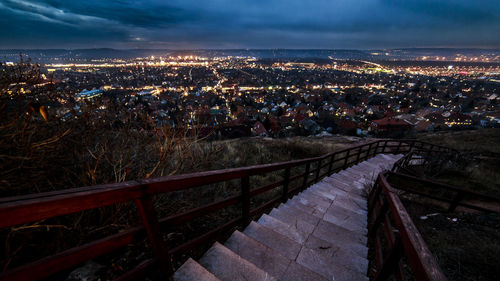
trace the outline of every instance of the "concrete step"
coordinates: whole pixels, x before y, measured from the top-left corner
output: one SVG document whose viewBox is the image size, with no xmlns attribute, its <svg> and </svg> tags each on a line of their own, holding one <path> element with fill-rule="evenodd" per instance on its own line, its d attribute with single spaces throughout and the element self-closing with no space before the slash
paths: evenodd
<svg viewBox="0 0 500 281">
<path fill-rule="evenodd" d="M 360 256 L 356 253 L 347 247 L 342 247 L 337 244 L 326 241 L 318 238 L 314 236 L 310 236 L 306 242 L 305 247 L 312 250 L 318 256 L 322 256 L 325 261 L 334 264 L 347 268 L 351 270 L 356 271 L 366 276 L 368 269 L 369 260 L 365 258 Z M 298 261 L 300 258 L 300 252 L 299 254 Z"/>
<path fill-rule="evenodd" d="M 277 280 L 277 279 L 235 253 L 216 241 L 215 243 L 205 254 L 200 260 L 200 264 L 222 281 L 248 281 L 253 280 L 257 281 L 270 280 Z"/>
<path fill-rule="evenodd" d="M 367 230 L 365 226 L 363 226 L 363 222 L 353 219 L 354 218 L 350 216 L 346 216 L 332 212 L 328 212 L 330 213 L 325 213 L 323 220 L 343 227 L 354 232 L 358 232 L 366 235 L 367 234 Z"/>
<path fill-rule="evenodd" d="M 280 209 L 278 209 L 274 208 L 269 214 L 269 216 L 273 217 L 285 223 L 296 226 L 294 227 L 307 235 L 308 235 L 314 231 L 315 225 L 300 219 Z"/>
<path fill-rule="evenodd" d="M 300 244 L 303 244 L 307 238 L 308 233 L 300 229 L 299 225 L 293 224 L 289 224 L 268 215 L 264 214 L 257 222 L 257 223 L 274 231 Z"/>
<path fill-rule="evenodd" d="M 299 223 L 307 223 L 302 220 L 309 220 L 309 222 L 314 222 L 308 225 L 313 226 L 317 230 L 319 224 L 322 224 L 325 231 L 320 233 L 330 236 L 334 239 L 336 238 L 340 241 L 347 241 L 353 243 L 360 243 L 365 245 L 367 240 L 365 235 L 361 233 L 354 232 L 345 228 L 341 226 L 324 221 L 316 217 L 286 205 L 282 205 L 277 209 L 281 211 L 286 211 L 287 213 L 281 220 L 288 223 L 295 223 L 295 221 L 299 221 Z"/>
<path fill-rule="evenodd" d="M 314 280 L 327 281 L 324 277 L 295 262 L 284 256 L 279 252 L 269 247 L 236 230 L 225 244 L 231 250 L 252 263 L 282 281 L 289 280 L 296 280 L 305 281 Z"/>
<path fill-rule="evenodd" d="M 362 195 L 353 194 L 337 187 L 337 185 L 331 181 L 329 181 L 325 180 L 316 184 L 310 188 L 308 189 L 313 190 L 321 190 L 327 192 L 336 196 L 341 196 L 346 197 L 361 204 L 363 204 L 366 200 L 366 198 L 361 196 Z"/>
<path fill-rule="evenodd" d="M 359 171 L 353 168 L 354 166 L 345 170 L 339 171 L 342 172 L 347 173 L 353 176 L 360 177 L 365 177 L 366 175 L 366 171 Z"/>
<path fill-rule="evenodd" d="M 318 218 L 318 217 L 296 208 L 295 207 L 288 204 L 282 204 L 277 208 L 289 214 L 290 215 L 307 222 L 315 226 L 316 226 L 319 221 L 322 218 Z"/>
<path fill-rule="evenodd" d="M 317 210 L 320 214 L 324 214 L 330 205 L 325 203 L 321 201 L 316 201 L 309 199 L 301 193 L 290 200 L 288 201 L 299 203 Z"/>
<path fill-rule="evenodd" d="M 363 172 L 364 171 L 369 171 L 372 173 L 377 174 L 383 171 L 383 168 L 375 164 L 371 164 L 363 162 L 357 165 L 351 167 L 352 170 L 357 171 Z"/>
<path fill-rule="evenodd" d="M 328 183 L 334 187 L 343 191 L 356 197 L 363 197 L 363 194 L 361 190 L 365 187 L 362 184 L 354 182 L 352 179 L 346 178 L 345 177 L 338 174 L 335 174 L 325 180 L 326 183 Z"/>
<path fill-rule="evenodd" d="M 339 206 L 346 209 L 350 210 L 358 214 L 362 215 L 367 216 L 367 202 L 361 202 L 355 201 L 347 197 L 342 196 L 338 196 L 334 202 L 333 205 L 335 206 Z"/>
<path fill-rule="evenodd" d="M 332 215 L 337 217 L 342 218 L 346 221 L 348 221 L 359 225 L 366 228 L 367 222 L 367 216 L 365 215 L 359 214 L 350 210 L 334 204 L 329 208 L 325 214 L 325 216 L 328 215 Z M 326 221 L 325 217 L 324 218 Z"/>
<path fill-rule="evenodd" d="M 384 158 L 390 162 L 394 162 L 398 160 L 399 159 L 398 155 L 390 154 L 380 154 L 381 157 Z"/>
<path fill-rule="evenodd" d="M 341 226 L 325 221 L 320 221 L 318 225 L 315 229 L 312 235 L 316 237 L 329 242 L 343 247 L 352 251 L 356 253 L 362 257 L 367 257 L 368 249 L 366 246 L 367 241 L 367 237 L 364 235 L 347 229 Z"/>
<path fill-rule="evenodd" d="M 306 190 L 302 192 L 298 195 L 305 199 L 318 205 L 320 205 L 327 208 L 330 207 L 333 202 L 333 200 L 327 198 L 314 193 L 308 190 Z"/>
<path fill-rule="evenodd" d="M 318 188 L 321 185 L 318 183 L 305 190 L 306 191 L 311 192 L 318 196 L 325 198 L 331 201 L 335 200 L 336 196 L 335 194 L 331 193 L 324 189 Z"/>
<path fill-rule="evenodd" d="M 342 172 L 344 173 L 344 174 L 361 179 L 364 179 L 366 183 L 366 181 L 372 181 L 377 178 L 378 172 L 376 175 L 375 172 L 371 173 L 363 172 L 365 173 L 360 172 L 360 173 L 357 172 L 353 169 L 350 168 Z M 361 182 L 363 181 L 357 180 Z"/>
<path fill-rule="evenodd" d="M 293 261 L 294 262 L 291 262 L 285 274 L 280 280 L 281 281 L 328 281 L 331 279 L 328 279 L 317 273 Z"/>
<path fill-rule="evenodd" d="M 238 231 L 235 231 L 230 238 L 223 244 L 232 251 L 278 279 L 282 279 L 286 272 L 291 260 L 280 254 L 279 252 L 272 249 L 244 234 Z"/>
<path fill-rule="evenodd" d="M 291 260 L 295 260 L 301 248 L 301 245 L 293 240 L 272 230 L 257 223 L 252 221 L 245 229 L 243 233 L 264 245 L 273 249 L 280 253 L 284 256 Z"/>
<path fill-rule="evenodd" d="M 176 281 L 198 281 L 196 280 L 203 281 L 221 281 L 218 278 L 195 261 L 190 258 L 174 273 L 173 280 Z"/>
<path fill-rule="evenodd" d="M 336 258 L 328 256 L 328 253 L 324 254 L 306 247 L 303 247 L 297 259 L 297 263 L 302 265 L 330 280 L 356 281 L 365 280 L 369 280 L 365 273 L 364 274 L 346 267 L 340 264 L 336 263 Z"/>
<path fill-rule="evenodd" d="M 308 192 L 314 192 L 318 191 L 325 192 L 332 194 L 335 194 L 336 198 L 333 203 L 334 205 L 338 205 L 351 210 L 360 214 L 366 215 L 367 206 L 366 199 L 360 196 L 355 196 L 350 193 L 343 191 L 345 190 L 338 189 L 327 183 L 318 183 L 318 184 L 305 191 Z"/>
<path fill-rule="evenodd" d="M 321 211 L 309 206 L 303 204 L 296 200 L 291 200 L 293 199 L 289 200 L 288 200 L 286 204 L 291 207 L 295 208 L 309 214 L 317 217 L 321 220 L 323 216 L 326 211 L 322 212 Z"/>
<path fill-rule="evenodd" d="M 357 182 L 361 184 L 365 184 L 369 182 L 369 180 L 365 179 L 364 176 L 358 175 L 353 175 L 346 171 L 341 171 L 335 175 L 335 177 L 340 179 L 340 178 L 344 179 L 346 183 L 350 184 L 355 183 Z"/>
<path fill-rule="evenodd" d="M 364 171 L 368 171 L 370 172 L 365 172 L 364 177 L 368 179 L 375 180 L 378 176 L 381 171 L 382 173 L 382 169 L 380 168 L 364 168 L 353 167 L 349 168 L 351 172 L 358 172 L 362 173 Z"/>
</svg>

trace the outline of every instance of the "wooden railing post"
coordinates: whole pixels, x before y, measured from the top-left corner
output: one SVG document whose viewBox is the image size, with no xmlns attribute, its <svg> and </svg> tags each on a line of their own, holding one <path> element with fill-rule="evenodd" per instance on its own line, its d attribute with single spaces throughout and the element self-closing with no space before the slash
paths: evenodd
<svg viewBox="0 0 500 281">
<path fill-rule="evenodd" d="M 409 148 L 409 151 L 412 151 L 414 147 L 415 143 L 415 140 L 411 141 Z"/>
<path fill-rule="evenodd" d="M 306 169 L 305 170 L 303 182 L 302 186 L 302 190 L 305 190 L 307 187 L 307 183 L 310 170 L 310 163 L 309 161 L 306 165 Z"/>
<path fill-rule="evenodd" d="M 382 149 L 382 153 L 386 153 L 385 152 L 387 145 L 388 141 L 386 140 L 385 139 L 384 144 Z"/>
<path fill-rule="evenodd" d="M 401 149 L 402 141 L 398 141 L 398 145 L 396 149 L 396 151 L 399 155 Z"/>
<path fill-rule="evenodd" d="M 246 227 L 250 222 L 250 190 L 249 175 L 247 175 L 241 178 L 241 184 L 242 204 L 242 210 L 243 226 Z"/>
<path fill-rule="evenodd" d="M 283 183 L 283 187 L 282 202 L 285 203 L 288 199 L 289 180 L 290 176 L 290 172 L 291 168 L 289 167 L 287 168 L 286 168 L 284 172 Z"/>
<path fill-rule="evenodd" d="M 173 272 L 171 260 L 168 254 L 168 250 L 165 242 L 161 234 L 159 224 L 155 210 L 153 204 L 151 195 L 146 195 L 141 198 L 136 200 L 135 201 L 136 205 L 140 214 L 142 221 L 147 233 L 155 259 L 157 259 L 160 265 L 159 269 L 169 274 Z"/>
<path fill-rule="evenodd" d="M 356 159 L 355 164 L 359 163 L 360 158 L 363 145 L 361 146 L 359 146 Z"/>
<path fill-rule="evenodd" d="M 351 149 L 347 150 L 344 163 L 343 168 L 343 169 L 347 169 L 348 161 L 348 160 L 350 156 L 350 151 L 352 150 L 349 150 Z"/>
<path fill-rule="evenodd" d="M 381 205 L 379 210 L 375 217 L 375 219 L 372 225 L 369 226 L 369 232 L 368 232 L 370 237 L 374 237 L 376 235 L 379 226 L 385 218 L 386 215 L 389 209 L 389 205 L 388 204 L 385 200 L 381 199 Z"/>
<path fill-rule="evenodd" d="M 393 228 L 393 227 L 390 221 L 389 215 L 390 214 L 386 213 L 384 221 L 384 229 L 385 235 L 389 248 L 393 248 L 396 238 L 395 232 L 397 232 L 397 230 Z M 400 261 L 398 262 L 397 263 L 397 268 L 395 271 L 395 279 L 398 281 L 406 281 L 406 279 L 404 276 L 403 271 L 404 273 L 403 267 Z"/>
<path fill-rule="evenodd" d="M 463 197 L 463 193 L 459 191 L 458 191 L 452 202 L 451 201 L 450 205 L 448 209 L 448 212 L 454 212 L 459 203 L 462 199 Z"/>
<path fill-rule="evenodd" d="M 367 151 L 366 154 L 363 159 L 366 160 L 370 157 L 370 153 L 372 148 L 373 143 L 370 143 Z"/>
<path fill-rule="evenodd" d="M 322 159 L 319 159 L 317 163 L 316 173 L 315 178 L 315 182 L 318 182 L 319 180 L 320 171 L 321 169 Z"/>
<path fill-rule="evenodd" d="M 371 212 L 372 212 L 376 202 L 377 202 L 377 199 L 379 196 L 382 188 L 381 187 L 378 180 L 376 181 L 375 181 L 374 185 L 369 195 L 368 200 L 368 211 Z"/>
<path fill-rule="evenodd" d="M 334 164 L 334 159 L 336 155 L 336 153 L 333 153 L 335 154 L 331 154 L 333 155 L 331 156 L 329 165 L 328 170 L 328 174 L 326 175 L 330 176 L 332 172 L 333 162 Z"/>
<path fill-rule="evenodd" d="M 377 141 L 376 144 L 376 146 L 372 155 L 373 156 L 377 155 L 378 154 L 378 150 L 380 142 L 381 141 Z"/>
<path fill-rule="evenodd" d="M 378 270 L 376 275 L 373 280 L 376 281 L 382 281 L 387 280 L 390 276 L 398 267 L 398 263 L 403 253 L 403 245 L 400 236 L 396 235 L 394 243 L 387 257 L 385 258 L 381 268 Z"/>
</svg>

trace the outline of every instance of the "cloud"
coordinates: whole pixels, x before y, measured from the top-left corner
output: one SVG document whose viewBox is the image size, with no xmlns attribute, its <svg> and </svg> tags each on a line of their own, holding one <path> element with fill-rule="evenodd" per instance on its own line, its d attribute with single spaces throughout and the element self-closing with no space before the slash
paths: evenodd
<svg viewBox="0 0 500 281">
<path fill-rule="evenodd" d="M 1 45 L 28 46 L 26 34 L 37 36 L 46 45 L 62 44 L 77 47 L 89 44 L 90 39 L 96 45 L 105 47 L 198 48 L 250 47 L 257 48 L 283 47 L 287 48 L 353 48 L 435 46 L 500 46 L 500 39 L 497 35 L 500 31 L 500 8 L 496 0 L 471 1 L 467 0 L 305 0 L 208 0 L 204 1 L 196 0 L 133 0 L 129 1 L 63 0 L 4 0 L 0 5 L 0 13 L 10 20 L 0 19 L 0 23 L 7 27 L 0 31 Z"/>
</svg>

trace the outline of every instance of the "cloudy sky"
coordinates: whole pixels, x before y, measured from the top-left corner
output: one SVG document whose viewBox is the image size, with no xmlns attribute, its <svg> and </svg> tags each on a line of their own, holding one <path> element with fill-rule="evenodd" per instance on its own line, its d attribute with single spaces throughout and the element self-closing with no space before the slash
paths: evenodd
<svg viewBox="0 0 500 281">
<path fill-rule="evenodd" d="M 131 48 L 166 48 L 181 49 L 204 48 L 324 48 L 328 49 L 349 48 L 361 49 L 411 47 L 477 47 L 500 48 L 500 0 L 81 0 L 0 0 L 0 48 L 92 48 L 96 47 Z"/>
</svg>

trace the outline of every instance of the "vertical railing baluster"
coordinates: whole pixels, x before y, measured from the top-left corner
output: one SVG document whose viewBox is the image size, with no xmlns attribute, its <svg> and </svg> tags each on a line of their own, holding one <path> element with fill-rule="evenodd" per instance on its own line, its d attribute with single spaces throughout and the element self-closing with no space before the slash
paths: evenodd
<svg viewBox="0 0 500 281">
<path fill-rule="evenodd" d="M 241 182 L 242 206 L 242 210 L 243 226 L 246 227 L 250 222 L 250 190 L 249 175 L 247 175 L 242 178 L 241 177 Z"/>
<path fill-rule="evenodd" d="M 344 163 L 343 168 L 343 169 L 347 169 L 348 162 L 349 156 L 350 158 L 350 153 L 351 149 L 350 149 L 348 150 L 347 150 Z"/>
<path fill-rule="evenodd" d="M 319 159 L 317 163 L 317 165 L 315 179 L 314 181 L 317 182 L 319 181 L 319 177 L 321 169 L 322 159 Z"/>
<path fill-rule="evenodd" d="M 384 219 L 384 229 L 385 235 L 389 248 L 392 248 L 394 245 L 396 237 L 394 232 L 395 230 L 392 225 L 390 221 L 389 215 L 387 212 Z M 403 268 L 401 262 L 397 262 L 397 268 L 395 271 L 395 277 L 396 281 L 402 281 L 406 280 L 403 274 Z"/>
<path fill-rule="evenodd" d="M 413 140 L 410 144 L 409 151 L 412 151 L 415 144 L 415 140 Z"/>
<path fill-rule="evenodd" d="M 283 187 L 282 202 L 285 203 L 288 199 L 288 195 L 289 183 L 291 167 L 287 167 L 284 172 L 283 183 Z"/>
<path fill-rule="evenodd" d="M 308 178 L 310 171 L 310 163 L 309 161 L 306 165 L 306 169 L 305 170 L 303 182 L 302 186 L 302 190 L 305 190 L 307 188 L 307 184 Z"/>
<path fill-rule="evenodd" d="M 402 141 L 398 141 L 398 145 L 396 149 L 396 153 L 399 154 L 400 152 L 401 147 L 402 143 Z"/>
<path fill-rule="evenodd" d="M 363 146 L 359 146 L 359 147 L 356 158 L 354 165 L 355 164 L 359 163 L 361 153 L 362 149 Z"/>
<path fill-rule="evenodd" d="M 375 216 L 373 223 L 369 226 L 369 230 L 368 232 L 370 237 L 374 237 L 377 233 L 379 225 L 380 226 L 386 215 L 389 210 L 389 204 L 385 201 L 387 200 L 379 199 L 381 200 L 379 209 Z"/>
<path fill-rule="evenodd" d="M 377 141 L 376 144 L 376 146 L 374 152 L 372 156 L 374 156 L 378 154 L 378 150 L 380 142 L 381 141 Z"/>
<path fill-rule="evenodd" d="M 333 153 L 330 159 L 329 167 L 328 168 L 328 172 L 327 176 L 330 176 L 332 172 L 332 169 L 334 161 L 336 154 L 335 152 L 334 155 Z"/>
<path fill-rule="evenodd" d="M 463 193 L 459 191 L 458 191 L 452 202 L 451 201 L 450 205 L 448 209 L 448 212 L 453 212 L 458 207 L 459 203 L 462 199 L 463 197 Z"/>
<path fill-rule="evenodd" d="M 373 280 L 376 281 L 380 281 L 387 280 L 390 275 L 396 270 L 398 262 L 401 258 L 404 248 L 400 236 L 396 235 L 393 247 L 389 251 L 387 256 L 384 260 L 381 269 L 377 271 L 377 273 Z"/>
<path fill-rule="evenodd" d="M 173 271 L 171 260 L 168 254 L 168 250 L 165 242 L 161 234 L 159 224 L 152 200 L 152 195 L 146 195 L 141 198 L 134 200 L 139 212 L 149 240 L 155 259 L 158 259 L 158 264 L 162 264 L 159 269 L 168 273 L 172 273 Z"/>
<path fill-rule="evenodd" d="M 364 160 L 366 160 L 370 157 L 370 153 L 372 148 L 373 143 L 370 143 L 368 149 L 364 158 Z"/>
</svg>

